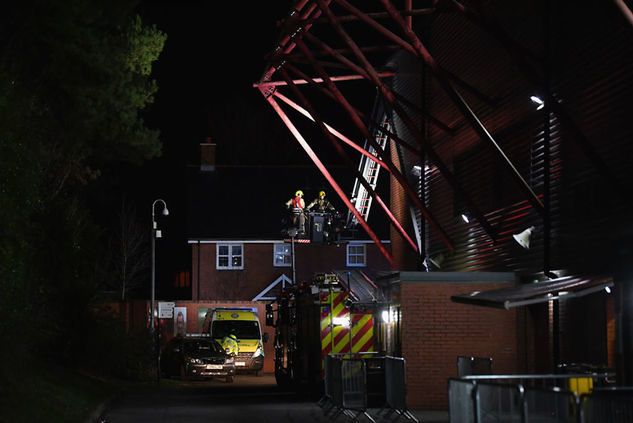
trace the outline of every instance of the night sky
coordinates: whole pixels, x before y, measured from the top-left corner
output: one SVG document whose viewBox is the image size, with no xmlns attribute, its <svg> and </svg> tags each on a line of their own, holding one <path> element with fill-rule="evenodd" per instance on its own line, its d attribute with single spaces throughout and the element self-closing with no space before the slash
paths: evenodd
<svg viewBox="0 0 633 423">
<path fill-rule="evenodd" d="M 154 102 L 142 115 L 148 127 L 160 130 L 163 149 L 163 155 L 140 166 L 123 165 L 115 168 L 101 181 L 96 208 L 99 221 L 111 224 L 122 199 L 135 206 L 141 224 L 151 225 L 151 204 L 157 197 L 167 201 L 170 217 L 158 221 L 164 237 L 157 242 L 157 295 L 159 299 L 168 299 L 181 294 L 169 290 L 176 272 L 189 269 L 191 260 L 187 237 L 199 222 L 187 222 L 187 178 L 199 165 L 199 144 L 209 137 L 217 144 L 217 165 L 231 167 L 248 166 L 247 174 L 280 175 L 287 171 L 288 177 L 281 183 L 262 177 L 241 184 L 244 188 L 233 194 L 220 193 L 215 210 L 223 209 L 207 219 L 221 219 L 226 210 L 236 211 L 228 202 L 232 199 L 245 205 L 245 211 L 256 219 L 259 211 L 265 208 L 260 221 L 271 226 L 261 232 L 263 237 L 282 227 L 275 213 L 285 215 L 284 203 L 296 189 L 304 189 L 308 200 L 320 190 L 327 189 L 327 183 L 259 92 L 251 85 L 259 80 L 266 66 L 266 55 L 276 47 L 278 32 L 277 23 L 287 16 L 293 2 L 289 0 L 266 2 L 218 2 L 197 0 L 141 1 L 138 11 L 146 25 L 154 25 L 167 35 L 165 46 L 152 71 L 159 89 Z M 323 149 L 318 152 L 331 169 L 341 169 L 341 161 L 333 152 Z M 351 192 L 353 180 L 342 174 L 341 185 Z M 210 195 L 200 199 L 205 210 L 217 199 Z M 344 213 L 345 207 L 330 193 L 331 200 Z M 295 183 L 296 171 L 301 168 L 301 180 Z M 373 94 L 363 102 L 371 105 Z M 224 190 L 235 190 L 234 186 L 223 186 Z M 135 294 L 141 297 L 147 293 L 139 291 Z M 334 123 L 342 114 L 333 115 Z"/>
<path fill-rule="evenodd" d="M 151 222 L 151 205 L 154 199 L 163 198 L 168 204 L 170 216 L 160 223 L 165 237 L 157 243 L 157 280 L 166 295 L 170 295 L 168 286 L 175 271 L 187 269 L 190 264 L 190 253 L 186 241 L 187 168 L 199 164 L 199 143 L 209 136 L 218 144 L 218 164 L 222 164 L 228 153 L 230 143 L 241 143 L 253 141 L 245 139 L 228 139 L 236 122 L 224 123 L 226 114 L 239 107 L 244 109 L 246 119 L 253 118 L 252 114 L 263 115 L 259 118 L 270 123 L 287 142 L 279 148 L 298 149 L 279 120 L 273 114 L 261 95 L 252 85 L 260 78 L 265 66 L 265 55 L 274 48 L 277 32 L 276 22 L 284 17 L 290 9 L 291 1 L 257 2 L 165 1 L 141 1 L 139 12 L 146 24 L 153 24 L 168 36 L 163 52 L 154 66 L 154 75 L 159 88 L 154 104 L 145 111 L 144 118 L 148 127 L 160 129 L 163 146 L 163 156 L 138 167 L 126 167 L 115 169 L 113 179 L 117 182 L 113 188 L 112 197 L 122 196 L 135 205 L 141 221 Z M 241 162 L 242 158 L 231 156 L 232 164 Z"/>
</svg>

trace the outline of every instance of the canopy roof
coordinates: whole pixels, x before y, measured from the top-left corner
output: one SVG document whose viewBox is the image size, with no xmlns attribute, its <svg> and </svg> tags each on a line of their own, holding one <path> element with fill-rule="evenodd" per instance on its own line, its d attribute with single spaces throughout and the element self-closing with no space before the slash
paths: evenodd
<svg viewBox="0 0 633 423">
<path fill-rule="evenodd" d="M 613 280 L 609 277 L 583 276 L 567 276 L 544 282 L 539 282 L 524 284 L 509 288 L 504 288 L 485 291 L 474 291 L 470 293 L 452 296 L 452 301 L 462 303 L 499 308 L 510 309 L 516 307 L 555 300 L 564 300 L 584 296 L 613 286 Z"/>
</svg>

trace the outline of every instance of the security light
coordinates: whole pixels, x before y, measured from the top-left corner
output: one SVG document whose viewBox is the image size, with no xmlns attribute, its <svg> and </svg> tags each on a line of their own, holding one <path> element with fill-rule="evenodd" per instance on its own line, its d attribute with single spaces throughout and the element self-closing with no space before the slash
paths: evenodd
<svg viewBox="0 0 633 423">
<path fill-rule="evenodd" d="M 544 101 L 540 98 L 537 96 L 531 96 L 530 98 L 532 101 L 533 102 L 538 105 L 537 110 L 539 110 L 543 108 L 544 106 Z"/>
<path fill-rule="evenodd" d="M 534 225 L 518 234 L 514 234 L 513 237 L 517 243 L 526 249 L 529 249 L 530 245 L 530 236 L 535 229 Z"/>
</svg>

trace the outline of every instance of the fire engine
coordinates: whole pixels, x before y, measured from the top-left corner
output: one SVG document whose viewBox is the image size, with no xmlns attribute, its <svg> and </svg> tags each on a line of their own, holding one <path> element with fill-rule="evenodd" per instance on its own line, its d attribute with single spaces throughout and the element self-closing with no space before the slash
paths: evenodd
<svg viewBox="0 0 633 423">
<path fill-rule="evenodd" d="M 266 306 L 266 323 L 275 327 L 275 375 L 278 385 L 285 386 L 292 385 L 296 388 L 304 387 L 309 390 L 320 388 L 323 378 L 324 358 L 329 354 L 363 353 L 375 351 L 374 316 L 382 302 L 376 286 L 367 278 L 349 276 L 352 272 L 318 273 L 312 282 L 299 284 L 283 290 L 274 302 Z"/>
</svg>

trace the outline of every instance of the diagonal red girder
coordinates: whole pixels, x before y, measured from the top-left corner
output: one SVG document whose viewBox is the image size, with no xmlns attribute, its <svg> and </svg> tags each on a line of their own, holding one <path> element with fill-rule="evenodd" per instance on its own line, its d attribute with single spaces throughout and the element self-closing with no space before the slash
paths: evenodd
<svg viewBox="0 0 633 423">
<path fill-rule="evenodd" d="M 355 175 L 358 180 L 364 187 L 372 198 L 378 203 L 389 219 L 390 223 L 410 246 L 416 254 L 420 252 L 416 244 L 407 233 L 382 199 L 375 191 L 360 172 L 354 168 L 354 164 L 351 159 L 336 141 L 334 137 L 317 114 L 314 108 L 311 104 L 292 82 L 286 72 L 282 68 L 281 72 L 283 76 L 288 82 L 289 86 L 311 114 L 312 119 L 336 148 L 339 154 L 345 161 L 349 167 L 355 170 Z"/>
<path fill-rule="evenodd" d="M 376 245 L 378 249 L 388 262 L 393 270 L 396 268 L 395 263 L 391 254 L 385 247 L 375 233 L 352 204 L 345 193 L 307 142 L 300 132 L 281 108 L 272 95 L 268 95 L 264 89 L 260 90 L 262 94 L 281 119 L 310 158 L 328 181 L 341 200 L 354 215 L 361 226 Z"/>
<path fill-rule="evenodd" d="M 437 232 L 438 236 L 451 251 L 454 249 L 453 243 L 448 235 L 426 208 L 410 185 L 406 178 L 387 156 L 383 156 L 383 160 L 398 183 L 404 190 L 411 202 L 418 208 L 429 223 Z M 377 151 L 381 150 L 373 138 L 369 130 L 353 107 L 342 93 L 330 79 L 326 71 L 313 60 L 312 65 L 319 76 L 323 78 L 326 86 L 346 112 L 362 135 L 373 148 Z M 301 39 L 295 42 L 299 48 L 308 59 L 312 59 L 312 53 Z M 322 1 L 320 2 L 325 5 Z"/>
</svg>

